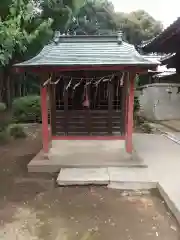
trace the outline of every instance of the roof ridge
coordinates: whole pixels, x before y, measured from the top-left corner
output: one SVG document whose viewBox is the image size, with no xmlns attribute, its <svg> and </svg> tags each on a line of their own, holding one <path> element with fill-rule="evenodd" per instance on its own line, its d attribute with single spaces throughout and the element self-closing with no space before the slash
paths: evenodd
<svg viewBox="0 0 180 240">
<path fill-rule="evenodd" d="M 57 44 L 64 41 L 69 42 L 79 42 L 77 41 L 84 42 L 115 42 L 120 43 L 122 42 L 123 34 L 121 31 L 119 32 L 114 33 L 105 35 L 70 35 L 60 34 L 60 32 L 56 31 L 54 35 L 54 37 L 52 41 L 53 42 Z"/>
</svg>

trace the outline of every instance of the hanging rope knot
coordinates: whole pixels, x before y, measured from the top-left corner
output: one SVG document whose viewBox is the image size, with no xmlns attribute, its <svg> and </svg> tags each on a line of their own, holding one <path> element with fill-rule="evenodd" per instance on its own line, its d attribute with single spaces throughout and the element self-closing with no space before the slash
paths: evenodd
<svg viewBox="0 0 180 240">
<path fill-rule="evenodd" d="M 86 79 L 86 83 L 84 87 L 84 96 L 85 100 L 84 100 L 82 105 L 85 107 L 88 107 L 89 109 L 90 105 L 88 94 L 87 84 L 87 80 Z"/>
</svg>

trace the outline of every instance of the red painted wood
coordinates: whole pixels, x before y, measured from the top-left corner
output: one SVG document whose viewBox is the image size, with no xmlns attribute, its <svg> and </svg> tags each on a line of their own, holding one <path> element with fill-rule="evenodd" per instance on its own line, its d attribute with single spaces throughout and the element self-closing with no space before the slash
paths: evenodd
<svg viewBox="0 0 180 240">
<path fill-rule="evenodd" d="M 129 99 L 129 96 L 127 95 L 127 97 L 126 97 L 126 108 L 125 108 L 125 134 L 127 136 L 127 129 L 128 129 L 128 99 Z M 128 93 L 127 93 L 128 94 Z"/>
<path fill-rule="evenodd" d="M 127 134 L 127 130 L 128 120 L 127 122 L 128 117 L 127 119 L 128 113 L 128 96 L 129 98 L 128 94 L 129 80 L 129 73 L 127 73 L 126 75 L 125 82 L 126 80 L 125 85 L 126 83 L 125 87 L 124 92 L 125 90 L 125 109 L 124 107 L 125 114 L 124 112 L 125 116 L 125 122 L 124 120 L 125 128 L 125 137 Z"/>
<path fill-rule="evenodd" d="M 47 97 L 47 88 L 45 87 L 41 87 L 41 105 L 42 121 L 42 140 L 44 153 L 48 153 L 49 147 L 48 149 L 49 141 L 48 124 L 48 114 Z"/>
<path fill-rule="evenodd" d="M 149 70 L 147 69 L 152 69 L 148 66 L 141 67 L 135 66 L 127 66 L 119 65 L 117 66 L 72 66 L 68 67 L 56 66 L 46 66 L 28 67 L 16 67 L 16 72 L 17 70 L 20 72 L 28 71 L 37 72 L 62 72 L 81 71 L 102 71 L 111 71 L 109 70 L 116 71 L 120 71 L 118 70 L 126 71 L 130 71 L 140 73 L 145 73 Z M 153 69 L 155 68 L 153 67 L 152 67 Z"/>
<path fill-rule="evenodd" d="M 125 136 L 52 136 L 52 140 L 125 140 Z"/>
<path fill-rule="evenodd" d="M 133 127 L 133 116 L 134 100 L 134 84 L 135 74 L 130 74 L 129 90 L 128 103 L 127 102 L 128 107 L 127 110 L 128 108 L 127 119 L 127 127 L 126 144 L 126 150 L 128 153 L 132 153 L 133 149 L 132 141 Z"/>
</svg>

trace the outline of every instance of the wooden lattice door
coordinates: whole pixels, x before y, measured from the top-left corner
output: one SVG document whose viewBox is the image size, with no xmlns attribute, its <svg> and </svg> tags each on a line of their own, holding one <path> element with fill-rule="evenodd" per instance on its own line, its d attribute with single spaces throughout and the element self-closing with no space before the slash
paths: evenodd
<svg viewBox="0 0 180 240">
<path fill-rule="evenodd" d="M 95 83 L 87 84 L 87 80 L 73 80 L 72 86 L 68 87 L 70 80 L 65 78 L 64 81 L 60 81 L 56 87 L 56 122 L 55 120 L 56 135 L 85 136 L 94 135 L 98 136 L 113 135 L 122 135 L 124 131 L 123 121 L 124 115 L 122 106 L 123 98 L 123 87 L 118 85 L 120 83 L 117 81 L 102 81 L 97 87 Z"/>
</svg>

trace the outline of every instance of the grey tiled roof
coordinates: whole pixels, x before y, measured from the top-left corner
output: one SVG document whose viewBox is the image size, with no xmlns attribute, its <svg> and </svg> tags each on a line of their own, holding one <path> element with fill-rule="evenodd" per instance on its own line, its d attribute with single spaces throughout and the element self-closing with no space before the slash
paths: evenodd
<svg viewBox="0 0 180 240">
<path fill-rule="evenodd" d="M 140 55 L 136 50 L 134 46 L 122 41 L 118 42 L 119 37 L 115 35 L 113 36 L 60 36 L 58 42 L 53 42 L 48 45 L 46 45 L 43 49 L 38 55 L 31 59 L 22 63 L 16 64 L 15 66 L 23 67 L 27 66 L 70 66 L 81 65 L 85 66 L 92 65 L 125 65 L 134 66 L 134 65 L 151 67 L 160 63 L 157 61 L 152 61 L 144 56 Z"/>
<path fill-rule="evenodd" d="M 164 64 L 165 63 L 171 59 L 176 56 L 176 53 L 169 53 L 171 54 L 166 54 L 162 59 L 161 57 L 161 62 Z"/>
<path fill-rule="evenodd" d="M 174 41 L 174 46 L 172 42 L 171 45 L 173 45 L 173 46 L 175 50 L 178 50 L 178 48 L 176 44 L 175 43 L 176 42 L 175 40 L 176 38 L 179 39 L 180 25 L 180 17 L 179 17 L 170 25 L 163 31 L 158 35 L 150 40 L 147 41 L 142 43 L 141 46 L 138 46 L 145 52 L 155 52 L 172 53 L 172 48 L 170 51 L 168 47 L 167 48 L 168 44 L 166 44 L 172 40 L 173 41 Z M 163 47 L 164 51 L 162 50 L 162 46 L 165 45 L 165 47 Z"/>
<path fill-rule="evenodd" d="M 174 75 L 176 74 L 176 70 L 172 71 L 170 71 L 159 73 L 154 75 L 153 78 L 158 77 L 156 78 L 161 78 Z"/>
<path fill-rule="evenodd" d="M 141 55 L 146 59 L 147 59 L 152 62 L 157 63 L 157 62 L 160 63 L 162 56 L 158 55 L 150 54 L 146 55 Z"/>
</svg>

